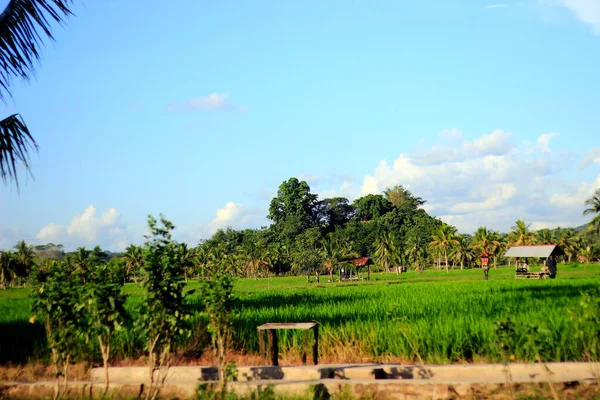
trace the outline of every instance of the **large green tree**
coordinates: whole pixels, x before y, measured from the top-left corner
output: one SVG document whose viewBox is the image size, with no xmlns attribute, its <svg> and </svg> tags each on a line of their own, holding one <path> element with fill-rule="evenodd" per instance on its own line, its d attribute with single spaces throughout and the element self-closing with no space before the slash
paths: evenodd
<svg viewBox="0 0 600 400">
<path fill-rule="evenodd" d="M 35 67 L 40 58 L 40 49 L 44 38 L 54 39 L 51 32 L 51 22 L 62 23 L 71 13 L 69 7 L 72 0 L 10 0 L 0 15 L 0 99 L 5 100 L 6 96 L 11 96 L 11 85 L 14 78 L 22 79 L 27 81 L 33 76 Z M 0 178 L 5 182 L 14 181 L 18 187 L 17 167 L 21 163 L 29 173 L 30 171 L 29 157 L 31 152 L 39 148 L 20 114 L 13 114 L 0 121 Z"/>
<path fill-rule="evenodd" d="M 318 202 L 316 206 L 320 225 L 323 226 L 326 232 L 331 232 L 337 227 L 345 226 L 354 216 L 354 207 L 349 202 L 347 198 L 341 197 L 335 197 L 333 198 L 328 198 Z"/>
<path fill-rule="evenodd" d="M 359 198 L 354 201 L 353 205 L 356 211 L 355 212 L 356 218 L 363 221 L 368 221 L 379 218 L 393 209 L 393 206 L 391 202 L 381 195 L 370 194 Z"/>
<path fill-rule="evenodd" d="M 317 195 L 312 193 L 308 184 L 304 181 L 300 181 L 296 178 L 290 178 L 279 186 L 277 196 L 272 199 L 270 203 L 268 218 L 273 221 L 273 227 L 283 242 L 291 242 L 298 235 L 310 227 L 314 225 L 316 218 L 315 206 L 317 201 Z"/>
</svg>

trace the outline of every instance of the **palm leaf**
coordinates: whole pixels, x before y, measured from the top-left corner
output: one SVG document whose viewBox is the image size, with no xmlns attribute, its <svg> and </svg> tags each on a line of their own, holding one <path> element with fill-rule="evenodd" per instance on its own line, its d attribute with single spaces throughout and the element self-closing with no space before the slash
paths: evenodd
<svg viewBox="0 0 600 400">
<path fill-rule="evenodd" d="M 0 121 L 0 177 L 5 184 L 9 180 L 14 180 L 18 188 L 17 163 L 23 163 L 27 171 L 31 173 L 29 163 L 29 154 L 31 150 L 37 151 L 38 147 L 36 143 L 22 119 L 18 114 L 14 114 Z"/>
<path fill-rule="evenodd" d="M 73 0 L 11 0 L 4 10 L 0 15 L 0 99 L 4 99 L 5 94 L 10 94 L 10 85 L 12 77 L 28 80 L 34 72 L 35 62 L 40 59 L 40 47 L 42 43 L 41 30 L 47 38 L 53 39 L 50 26 L 51 21 L 63 23 L 65 17 L 72 14 L 68 7 Z"/>
</svg>

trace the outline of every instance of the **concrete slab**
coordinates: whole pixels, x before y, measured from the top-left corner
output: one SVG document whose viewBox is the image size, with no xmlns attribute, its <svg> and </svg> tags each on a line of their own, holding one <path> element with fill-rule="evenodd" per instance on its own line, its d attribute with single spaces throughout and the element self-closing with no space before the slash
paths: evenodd
<svg viewBox="0 0 600 400">
<path fill-rule="evenodd" d="M 393 364 L 356 364 L 276 367 L 272 366 L 238 367 L 236 380 L 240 382 L 257 381 L 310 381 L 326 379 L 343 380 L 361 380 L 370 381 L 389 380 L 438 383 L 499 383 L 512 382 L 519 383 L 542 382 L 563 382 L 593 380 L 600 377 L 600 363 L 588 363 L 568 362 L 570 363 L 524 364 L 511 364 L 507 366 L 500 364 L 431 365 L 424 366 Z M 217 368 L 209 366 L 196 366 L 192 367 L 171 367 L 166 383 L 197 383 L 217 380 Z M 149 383 L 149 370 L 145 367 L 117 367 L 109 369 L 110 379 L 114 383 L 145 384 Z M 100 368 L 96 368 L 91 371 L 91 380 L 97 383 L 104 382 L 104 371 Z"/>
</svg>

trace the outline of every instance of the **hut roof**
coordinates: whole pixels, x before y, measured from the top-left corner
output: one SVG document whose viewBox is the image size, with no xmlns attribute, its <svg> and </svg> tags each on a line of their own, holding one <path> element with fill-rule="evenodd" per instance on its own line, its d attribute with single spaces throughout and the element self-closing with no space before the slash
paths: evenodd
<svg viewBox="0 0 600 400">
<path fill-rule="evenodd" d="M 513 246 L 505 253 L 505 257 L 515 257 L 524 258 L 528 257 L 537 258 L 546 258 L 551 255 L 555 256 L 560 255 L 564 255 L 564 251 L 557 245 L 552 244 L 550 245 L 539 245 L 517 246 Z"/>
<path fill-rule="evenodd" d="M 367 257 L 360 257 L 362 258 L 352 259 L 347 261 L 353 264 L 357 267 L 362 267 L 368 264 L 373 262 Z"/>
</svg>

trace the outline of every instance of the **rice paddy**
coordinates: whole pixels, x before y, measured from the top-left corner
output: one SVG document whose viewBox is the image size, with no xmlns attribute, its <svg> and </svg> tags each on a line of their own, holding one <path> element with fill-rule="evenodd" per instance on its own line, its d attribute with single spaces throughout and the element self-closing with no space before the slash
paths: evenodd
<svg viewBox="0 0 600 400">
<path fill-rule="evenodd" d="M 512 268 L 491 269 L 489 281 L 484 281 L 480 270 L 442 272 L 432 271 L 421 274 L 411 272 L 398 276 L 394 274 L 372 274 L 371 281 L 347 283 L 307 283 L 303 277 L 286 277 L 256 280 L 242 279 L 236 281 L 237 308 L 233 332 L 236 351 L 248 354 L 258 353 L 257 326 L 267 322 L 293 322 L 318 321 L 321 325 L 320 354 L 328 362 L 365 361 L 421 361 L 429 363 L 482 362 L 499 362 L 507 355 L 502 352 L 496 322 L 509 319 L 515 323 L 509 337 L 513 346 L 509 349 L 511 359 L 520 360 L 571 361 L 597 359 L 600 352 L 599 326 L 600 310 L 583 306 L 584 293 L 598 299 L 596 291 L 600 283 L 600 265 L 560 265 L 558 278 L 554 280 L 515 280 Z M 0 292 L 0 362 L 23 362 L 46 358 L 44 331 L 40 322 L 30 323 L 30 289 L 13 289 Z M 189 295 L 189 305 L 198 312 L 194 324 L 194 334 L 188 343 L 182 343 L 182 353 L 195 354 L 208 345 L 201 293 Z M 143 344 L 134 330 L 123 330 L 116 336 L 113 345 L 115 359 L 137 358 L 143 354 Z M 304 336 L 302 332 L 285 331 L 280 333 L 281 352 L 291 359 L 299 352 Z M 127 308 L 133 317 L 141 300 L 141 290 L 131 283 L 124 287 L 128 295 Z M 79 357 L 98 359 L 95 348 L 82 343 Z M 197 285 L 192 281 L 189 286 L 194 289 Z"/>
</svg>

